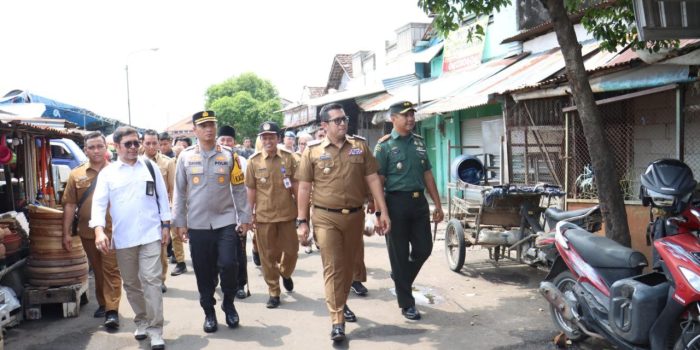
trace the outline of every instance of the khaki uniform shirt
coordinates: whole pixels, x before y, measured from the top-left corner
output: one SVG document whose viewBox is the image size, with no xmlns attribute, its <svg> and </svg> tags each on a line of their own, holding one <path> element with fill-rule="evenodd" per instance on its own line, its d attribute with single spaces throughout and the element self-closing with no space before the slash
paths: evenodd
<svg viewBox="0 0 700 350">
<path fill-rule="evenodd" d="M 365 176 L 377 173 L 377 163 L 365 140 L 357 136 L 347 136 L 341 148 L 336 147 L 327 139 L 309 142 L 302 156 L 296 176 L 297 181 L 313 182 L 312 204 L 326 208 L 335 209 L 348 209 L 362 207 L 367 197 L 367 188 Z"/>
<path fill-rule="evenodd" d="M 150 159 L 157 164 L 160 170 L 164 180 L 167 189 L 169 202 L 172 203 L 174 189 L 175 177 L 176 164 L 176 160 L 165 155 L 157 151 L 156 156 Z"/>
<path fill-rule="evenodd" d="M 86 162 L 71 171 L 63 194 L 62 203 L 68 203 L 77 205 L 85 192 L 90 188 L 92 181 L 96 181 L 98 173 L 95 169 L 90 168 L 90 162 Z M 87 239 L 95 239 L 94 230 L 89 227 L 89 222 L 91 218 L 91 213 L 93 192 L 86 199 L 83 203 L 79 212 L 78 233 L 80 237 Z M 111 217 L 107 212 L 106 219 L 105 233 L 111 233 L 112 228 Z"/>
<path fill-rule="evenodd" d="M 256 204 L 255 209 L 257 222 L 280 222 L 294 220 L 297 215 L 297 207 L 292 188 L 286 188 L 284 184 L 285 180 L 291 185 L 297 169 L 297 164 L 292 153 L 285 149 L 277 148 L 277 153 L 271 156 L 264 152 L 259 152 L 252 155 L 248 161 L 245 179 L 245 183 L 248 188 L 256 190 Z"/>
<path fill-rule="evenodd" d="M 181 152 L 177 160 L 173 204 L 173 226 L 204 230 L 221 228 L 229 225 L 236 224 L 251 223 L 250 208 L 247 203 L 244 175 L 240 166 L 238 155 L 232 152 L 230 148 L 218 145 L 212 150 L 205 152 L 201 151 L 199 145 L 189 147 Z"/>
</svg>

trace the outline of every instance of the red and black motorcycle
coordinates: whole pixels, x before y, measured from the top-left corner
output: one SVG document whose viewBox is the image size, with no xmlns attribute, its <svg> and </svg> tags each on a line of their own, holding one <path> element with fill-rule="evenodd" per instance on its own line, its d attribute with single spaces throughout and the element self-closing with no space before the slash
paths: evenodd
<svg viewBox="0 0 700 350">
<path fill-rule="evenodd" d="M 647 264 L 647 259 L 643 254 L 604 237 L 592 234 L 571 223 L 562 222 L 557 225 L 555 242 L 559 255 L 546 279 L 540 284 L 540 292 L 549 301 L 553 321 L 573 342 L 589 336 L 603 338 L 623 349 L 700 349 L 700 245 L 698 233 L 700 229 L 700 206 L 690 203 L 696 184 L 689 166 L 677 160 L 664 159 L 652 162 L 641 177 L 642 186 L 640 195 L 644 204 L 649 205 L 656 218 L 649 225 L 649 241 L 653 243 L 653 268 L 651 273 L 642 273 Z"/>
</svg>

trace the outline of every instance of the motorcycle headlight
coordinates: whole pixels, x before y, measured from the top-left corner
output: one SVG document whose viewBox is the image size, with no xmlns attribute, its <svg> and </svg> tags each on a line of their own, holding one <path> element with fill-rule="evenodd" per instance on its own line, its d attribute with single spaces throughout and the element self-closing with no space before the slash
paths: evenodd
<svg viewBox="0 0 700 350">
<path fill-rule="evenodd" d="M 696 292 L 700 293 L 700 275 L 697 274 L 689 269 L 680 266 L 679 269 L 682 274 Z"/>
</svg>

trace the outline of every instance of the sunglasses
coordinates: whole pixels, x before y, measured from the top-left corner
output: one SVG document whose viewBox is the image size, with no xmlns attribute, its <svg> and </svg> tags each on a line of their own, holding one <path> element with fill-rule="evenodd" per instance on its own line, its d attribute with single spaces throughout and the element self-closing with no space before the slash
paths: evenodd
<svg viewBox="0 0 700 350">
<path fill-rule="evenodd" d="M 345 124 L 347 125 L 349 121 L 349 117 L 345 116 L 341 117 L 328 120 L 329 123 L 332 122 L 336 125 L 339 126 L 344 123 Z"/>
<path fill-rule="evenodd" d="M 140 141 L 136 140 L 135 141 L 132 141 L 124 142 L 123 145 L 125 148 L 138 148 L 140 145 Z"/>
</svg>

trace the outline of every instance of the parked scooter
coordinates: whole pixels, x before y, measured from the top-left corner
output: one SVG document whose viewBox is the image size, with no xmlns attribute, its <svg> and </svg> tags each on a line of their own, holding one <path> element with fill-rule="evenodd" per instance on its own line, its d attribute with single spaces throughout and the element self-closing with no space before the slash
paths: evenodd
<svg viewBox="0 0 700 350">
<path fill-rule="evenodd" d="M 653 272 L 641 274 L 648 261 L 643 254 L 602 236 L 595 235 L 571 223 L 563 222 L 557 224 L 555 240 L 559 254 L 548 276 L 540 285 L 540 293 L 549 301 L 553 321 L 573 342 L 589 336 L 603 338 L 623 349 L 700 349 L 700 245 L 697 234 L 700 227 L 700 206 L 690 205 L 691 198 L 697 184 L 688 166 L 677 160 L 662 159 L 651 163 L 641 177 L 642 185 L 640 195 L 644 204 L 649 205 L 658 218 L 650 224 L 649 234 L 653 242 L 655 268 Z"/>
<path fill-rule="evenodd" d="M 557 257 L 557 253 L 554 241 L 556 224 L 563 221 L 570 222 L 594 232 L 600 230 L 602 221 L 600 209 L 598 205 L 592 207 L 568 211 L 564 211 L 550 206 L 552 198 L 566 195 L 559 186 L 546 185 L 539 187 L 543 197 L 546 197 L 547 203 L 544 207 L 534 207 L 526 203 L 520 207 L 521 225 L 520 229 L 524 238 L 520 247 L 521 257 L 522 262 L 534 267 L 549 270 Z"/>
</svg>

